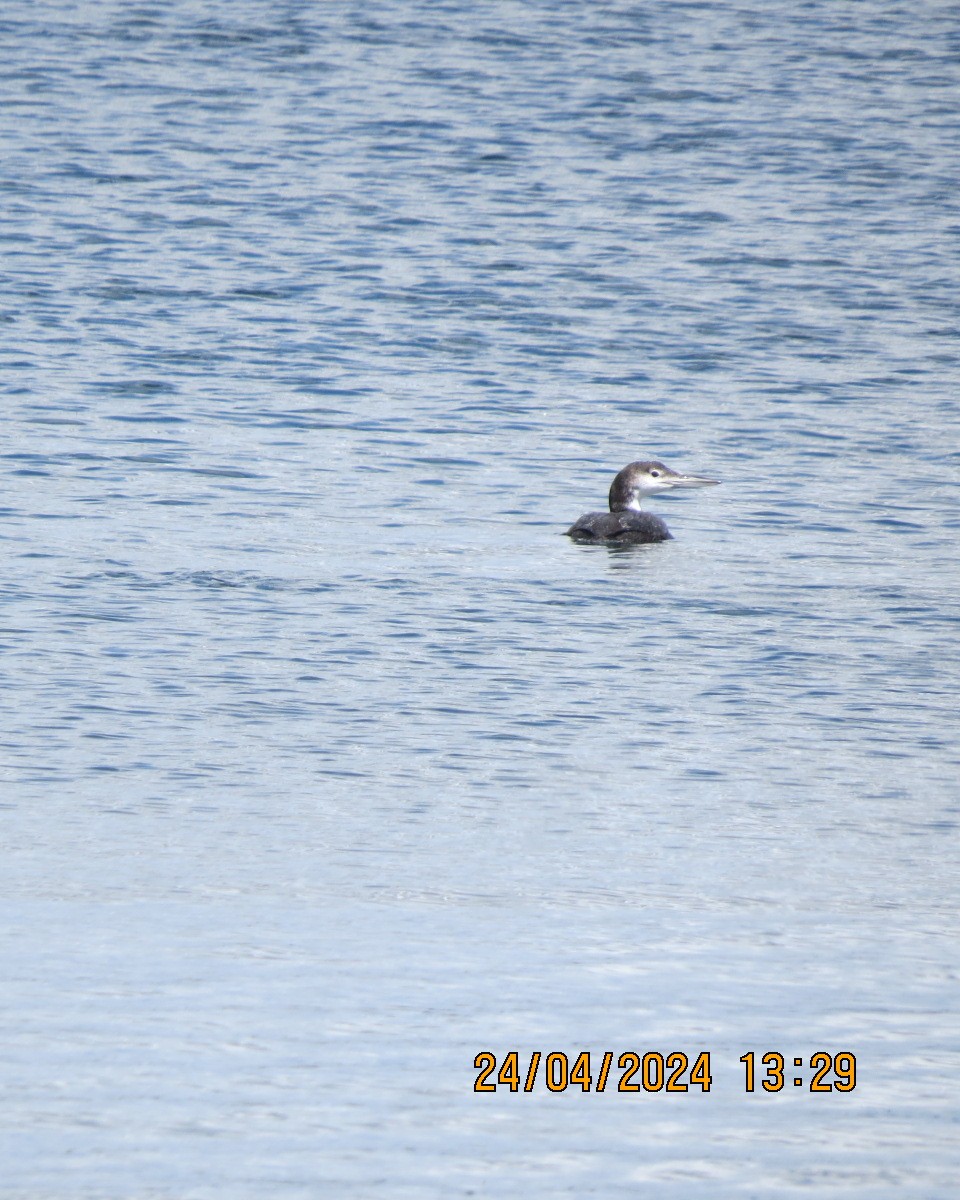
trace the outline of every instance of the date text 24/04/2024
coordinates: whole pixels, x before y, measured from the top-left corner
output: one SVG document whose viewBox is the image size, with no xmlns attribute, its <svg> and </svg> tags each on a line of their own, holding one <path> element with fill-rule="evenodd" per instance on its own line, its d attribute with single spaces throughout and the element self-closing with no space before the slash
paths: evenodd
<svg viewBox="0 0 960 1200">
<path fill-rule="evenodd" d="M 499 1089 L 531 1093 L 540 1082 L 551 1092 L 563 1092 L 569 1088 L 598 1092 L 613 1090 L 624 1093 L 653 1092 L 686 1093 L 696 1089 L 709 1094 L 713 1083 L 710 1051 L 701 1051 L 697 1054 L 625 1051 L 615 1058 L 617 1071 L 613 1071 L 614 1053 L 607 1050 L 593 1059 L 589 1050 L 572 1055 L 557 1051 L 546 1054 L 536 1050 L 521 1058 L 519 1051 L 508 1051 L 499 1061 L 492 1051 L 482 1051 L 475 1056 L 474 1067 L 478 1072 L 472 1089 L 478 1093 L 493 1093 Z M 849 1050 L 833 1053 L 818 1051 L 805 1058 L 768 1050 L 759 1057 L 751 1050 L 738 1059 L 744 1068 L 744 1090 L 749 1093 L 758 1089 L 770 1093 L 781 1092 L 788 1081 L 796 1088 L 806 1087 L 811 1093 L 852 1092 L 856 1085 L 856 1058 Z M 796 1074 L 790 1075 L 786 1064 L 791 1061 Z"/>
</svg>

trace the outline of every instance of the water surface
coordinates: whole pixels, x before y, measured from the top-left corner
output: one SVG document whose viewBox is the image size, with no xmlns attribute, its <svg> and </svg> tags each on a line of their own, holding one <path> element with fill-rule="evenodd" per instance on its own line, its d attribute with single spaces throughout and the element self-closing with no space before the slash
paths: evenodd
<svg viewBox="0 0 960 1200">
<path fill-rule="evenodd" d="M 4 1197 L 125 1198 L 522 1195 L 949 1196 L 956 1181 L 958 644 L 958 34 L 949 5 L 533 3 L 81 5 L 11 3 L 0 21 L 4 438 L 0 812 L 4 841 Z M 710 1094 L 473 1094 L 473 1056 L 480 1051 L 711 1051 Z M 571 545 L 561 531 L 602 501 L 615 470 L 647 455 L 725 481 L 719 489 L 656 500 L 676 540 L 628 550 Z M 745 1094 L 741 1054 L 856 1053 L 855 1092 Z"/>
</svg>

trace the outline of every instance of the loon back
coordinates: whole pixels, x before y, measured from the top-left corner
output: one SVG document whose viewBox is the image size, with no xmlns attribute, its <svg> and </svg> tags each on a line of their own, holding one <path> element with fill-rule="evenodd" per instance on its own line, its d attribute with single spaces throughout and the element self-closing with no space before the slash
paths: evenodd
<svg viewBox="0 0 960 1200">
<path fill-rule="evenodd" d="M 654 543 L 673 539 L 664 521 L 654 514 L 632 510 L 614 512 L 592 512 L 581 517 L 566 531 L 566 535 L 580 542 L 593 542 L 602 541 L 629 544 Z"/>
</svg>

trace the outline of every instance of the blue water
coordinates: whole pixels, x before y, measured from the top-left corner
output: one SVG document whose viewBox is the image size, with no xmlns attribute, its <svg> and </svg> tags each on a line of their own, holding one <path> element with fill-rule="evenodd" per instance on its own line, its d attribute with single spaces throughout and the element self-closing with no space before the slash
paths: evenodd
<svg viewBox="0 0 960 1200">
<path fill-rule="evenodd" d="M 9 2 L 0 16 L 0 384 L 3 390 L 0 777 L 3 1014 L 0 1196 L 7 1200 L 187 1200 L 388 1196 L 951 1197 L 957 1176 L 960 589 L 960 256 L 960 24 L 946 3 L 515 3 Z M 553 1052 L 710 1051 L 711 1093 L 473 1092 L 479 1051 Z M 582 512 L 602 506 L 613 473 L 642 456 L 724 480 L 720 488 L 652 500 L 676 540 L 627 550 L 573 545 L 561 533 Z M 811 1094 L 809 1059 L 818 1050 L 856 1054 L 856 1090 Z M 785 1090 L 746 1094 L 741 1054 L 784 1053 Z"/>
</svg>

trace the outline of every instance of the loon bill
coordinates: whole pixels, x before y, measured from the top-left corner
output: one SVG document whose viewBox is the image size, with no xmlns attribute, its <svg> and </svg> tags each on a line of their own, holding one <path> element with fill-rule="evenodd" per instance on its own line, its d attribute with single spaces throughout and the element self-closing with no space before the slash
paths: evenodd
<svg viewBox="0 0 960 1200">
<path fill-rule="evenodd" d="M 645 497 L 676 488 L 693 488 L 720 484 L 719 480 L 676 472 L 657 460 L 631 462 L 616 475 L 609 490 L 609 512 L 593 512 L 583 515 L 566 531 L 566 535 L 579 542 L 600 542 L 620 544 L 654 543 L 672 539 L 671 535 L 664 521 L 653 514 L 641 511 L 641 500 Z"/>
</svg>

